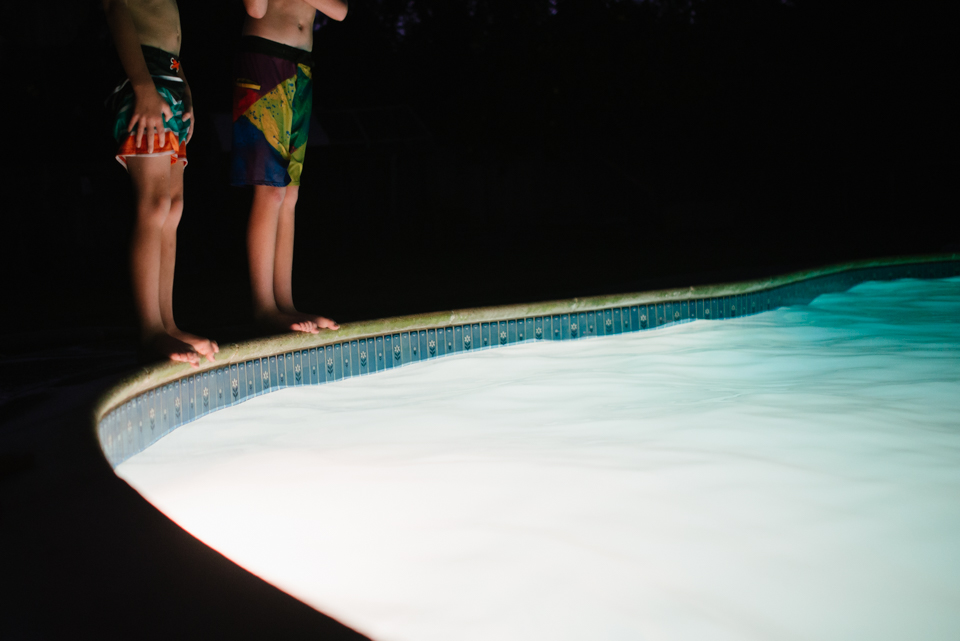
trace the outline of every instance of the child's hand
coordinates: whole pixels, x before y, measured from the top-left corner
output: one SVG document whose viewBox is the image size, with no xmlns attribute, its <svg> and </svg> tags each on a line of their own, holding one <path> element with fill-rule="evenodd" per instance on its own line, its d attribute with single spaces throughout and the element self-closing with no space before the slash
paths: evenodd
<svg viewBox="0 0 960 641">
<path fill-rule="evenodd" d="M 159 134 L 163 140 L 164 120 L 173 118 L 172 109 L 152 85 L 139 90 L 135 89 L 135 97 L 133 113 L 128 126 L 128 132 L 132 132 L 136 126 L 136 147 L 139 148 L 144 135 L 147 135 L 147 153 L 153 153 L 154 149 L 155 134 Z"/>
<path fill-rule="evenodd" d="M 194 133 L 194 125 L 195 121 L 194 116 L 194 111 L 192 103 L 192 99 L 189 93 L 187 93 L 183 101 L 183 113 L 180 119 L 188 126 L 188 130 L 185 144 L 189 142 Z"/>
</svg>

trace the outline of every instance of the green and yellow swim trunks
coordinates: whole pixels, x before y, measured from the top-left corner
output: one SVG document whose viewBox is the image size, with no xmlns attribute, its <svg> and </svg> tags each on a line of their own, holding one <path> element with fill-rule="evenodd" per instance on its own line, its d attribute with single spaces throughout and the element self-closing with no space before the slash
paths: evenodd
<svg viewBox="0 0 960 641">
<path fill-rule="evenodd" d="M 310 52 L 254 36 L 244 36 L 235 63 L 235 79 L 233 109 L 233 149 L 231 185 L 263 185 L 283 187 L 300 184 L 312 105 L 312 58 Z"/>
</svg>

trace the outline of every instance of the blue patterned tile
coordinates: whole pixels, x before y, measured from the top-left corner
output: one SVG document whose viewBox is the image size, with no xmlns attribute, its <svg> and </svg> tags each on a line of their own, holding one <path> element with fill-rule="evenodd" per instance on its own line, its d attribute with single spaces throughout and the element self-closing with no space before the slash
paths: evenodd
<svg viewBox="0 0 960 641">
<path fill-rule="evenodd" d="M 309 374 L 304 367 L 304 362 L 309 362 L 309 352 L 305 350 L 293 352 L 293 377 L 291 381 L 293 386 L 302 386 L 309 383 Z"/>
<path fill-rule="evenodd" d="M 389 334 L 383 336 L 383 357 L 384 369 L 392 369 L 397 359 L 395 359 L 395 355 L 393 343 L 393 336 Z"/>
<path fill-rule="evenodd" d="M 276 355 L 275 369 L 276 367 L 276 374 L 274 381 L 273 390 L 281 389 L 287 386 L 287 373 L 286 369 L 287 353 Z"/>
<path fill-rule="evenodd" d="M 279 376 L 276 356 L 272 356 L 264 359 L 262 366 L 265 365 L 268 367 L 269 377 L 264 380 L 264 387 L 266 392 L 273 391 L 279 388 Z"/>
<path fill-rule="evenodd" d="M 181 380 L 175 380 L 172 384 L 173 405 L 174 409 L 171 428 L 174 429 L 184 423 L 184 413 L 183 402 L 181 392 L 181 388 L 186 386 L 181 385 Z"/>
<path fill-rule="evenodd" d="M 374 371 L 371 367 L 375 362 L 375 355 L 371 354 L 375 351 L 371 347 L 375 345 L 374 339 L 369 340 L 370 347 L 368 347 L 368 340 L 363 338 L 357 340 L 358 350 L 358 354 L 357 361 L 359 365 L 359 375 L 366 375 Z"/>
<path fill-rule="evenodd" d="M 283 375 L 281 379 L 281 386 L 294 387 L 299 383 L 296 380 L 295 361 L 298 361 L 299 357 L 299 352 L 288 352 L 283 355 L 283 364 L 284 366 Z M 278 363 L 278 370 L 279 368 L 279 361 Z"/>
<path fill-rule="evenodd" d="M 413 352 L 412 356 L 414 361 L 417 362 L 428 359 L 428 354 L 425 343 L 425 332 L 413 331 L 410 334 L 411 347 Z"/>
<path fill-rule="evenodd" d="M 318 385 L 322 380 L 317 348 L 310 348 L 307 352 L 307 357 L 303 360 L 304 372 L 304 379 L 309 385 Z"/>
<path fill-rule="evenodd" d="M 216 380 L 215 385 L 217 394 L 216 395 L 216 409 L 220 409 L 228 405 L 229 393 L 228 394 L 229 386 L 229 371 L 224 368 L 219 368 L 215 370 L 216 376 Z"/>
<path fill-rule="evenodd" d="M 232 400 L 232 404 L 238 404 L 244 400 L 243 392 L 244 390 L 241 381 L 239 367 L 237 364 L 232 364 L 229 369 L 230 377 L 230 389 L 229 393 Z"/>
<path fill-rule="evenodd" d="M 252 379 L 253 396 L 263 393 L 263 383 L 261 369 L 261 359 L 254 359 L 248 363 L 248 381 Z"/>
<path fill-rule="evenodd" d="M 349 341 L 349 356 L 345 351 L 344 358 L 344 362 L 345 376 L 348 371 L 351 376 L 355 377 L 360 375 L 359 341 L 355 340 Z M 348 344 L 344 342 L 344 350 L 348 349 Z"/>
<path fill-rule="evenodd" d="M 420 361 L 424 361 L 430 358 L 427 332 L 424 330 L 419 330 L 416 334 L 418 357 Z"/>
<path fill-rule="evenodd" d="M 328 359 L 332 358 L 333 362 L 333 380 L 338 381 L 344 379 L 343 352 L 343 348 L 341 343 L 335 343 L 333 346 L 333 351 L 331 352 L 328 345 L 327 353 Z M 328 381 L 329 379 L 329 369 L 328 367 Z"/>
<path fill-rule="evenodd" d="M 448 352 L 451 351 L 457 353 L 463 351 L 463 327 L 459 325 L 452 328 L 453 332 L 452 350 L 448 347 Z"/>
<path fill-rule="evenodd" d="M 195 388 L 194 381 L 196 375 L 190 375 L 181 380 L 181 396 L 183 407 L 182 411 L 184 416 L 184 422 L 189 422 L 196 419 Z"/>
<path fill-rule="evenodd" d="M 453 327 L 445 327 L 445 344 L 446 354 L 451 354 L 455 353 L 460 350 L 456 346 L 456 337 L 455 332 Z"/>
<path fill-rule="evenodd" d="M 554 315 L 552 318 L 552 327 L 551 338 L 554 340 L 561 340 L 562 323 L 560 315 Z"/>
<path fill-rule="evenodd" d="M 483 347 L 482 342 L 482 335 L 481 328 L 479 323 L 475 323 L 470 325 L 470 330 L 472 339 L 472 343 L 473 349 L 480 349 Z"/>
</svg>

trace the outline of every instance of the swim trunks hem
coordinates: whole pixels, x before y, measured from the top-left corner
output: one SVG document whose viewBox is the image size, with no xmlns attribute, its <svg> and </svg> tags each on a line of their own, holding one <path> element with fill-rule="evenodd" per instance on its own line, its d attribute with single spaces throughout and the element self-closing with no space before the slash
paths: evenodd
<svg viewBox="0 0 960 641">
<path fill-rule="evenodd" d="M 120 154 L 116 155 L 115 158 L 126 170 L 128 168 L 126 159 L 131 157 L 142 158 L 150 157 L 171 156 L 172 158 L 170 165 L 172 165 L 179 161 L 181 161 L 185 167 L 188 163 L 187 157 L 178 155 L 178 152 L 171 150 L 151 153 L 142 153 Z"/>
<path fill-rule="evenodd" d="M 299 183 L 294 184 L 293 182 L 286 184 L 270 181 L 247 181 L 241 182 L 235 181 L 231 181 L 230 185 L 235 187 L 254 186 L 271 186 L 276 187 L 299 186 Z"/>
</svg>

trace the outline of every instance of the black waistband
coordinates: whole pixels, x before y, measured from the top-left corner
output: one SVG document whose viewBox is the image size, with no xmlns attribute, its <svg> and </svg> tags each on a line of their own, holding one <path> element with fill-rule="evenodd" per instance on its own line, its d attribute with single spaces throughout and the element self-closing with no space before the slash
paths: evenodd
<svg viewBox="0 0 960 641">
<path fill-rule="evenodd" d="M 313 66 L 312 52 L 300 49 L 257 36 L 247 35 L 241 37 L 240 46 L 240 51 L 245 52 L 259 53 L 287 60 L 296 64 L 303 64 L 309 67 Z"/>
<path fill-rule="evenodd" d="M 141 45 L 142 52 L 149 72 L 152 76 L 166 76 L 177 77 L 180 64 L 179 57 L 156 47 Z"/>
</svg>

